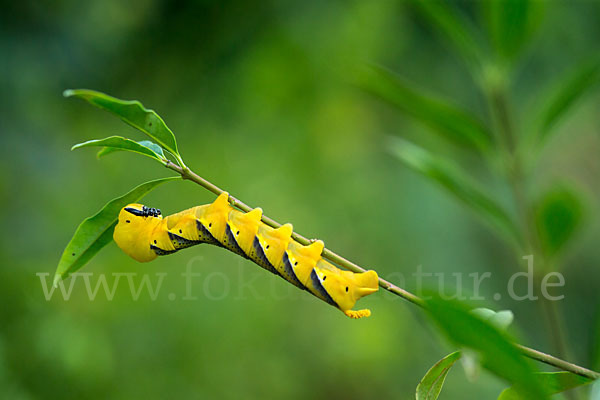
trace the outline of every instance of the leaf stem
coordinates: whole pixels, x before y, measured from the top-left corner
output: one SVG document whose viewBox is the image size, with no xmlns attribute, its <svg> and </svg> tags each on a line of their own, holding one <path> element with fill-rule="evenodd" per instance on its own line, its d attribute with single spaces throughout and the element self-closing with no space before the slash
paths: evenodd
<svg viewBox="0 0 600 400">
<path fill-rule="evenodd" d="M 514 345 L 526 356 L 530 358 L 566 371 L 595 380 L 600 378 L 600 373 L 585 368 L 542 352 L 519 344 Z"/>
<path fill-rule="evenodd" d="M 600 373 L 585 368 L 568 362 L 555 357 L 519 344 L 515 344 L 522 354 L 530 358 L 555 367 L 559 369 L 592 379 L 596 379 L 600 378 Z M 220 195 L 225 191 L 195 173 L 187 167 L 182 167 L 168 160 L 166 167 L 180 174 L 183 179 L 189 180 L 198 184 L 216 195 Z M 407 291 L 380 277 L 379 280 L 379 286 L 388 291 L 422 308 L 426 308 L 426 302 L 416 295 Z M 367 270 L 328 249 L 324 249 L 322 256 L 336 264 L 349 270 L 359 273 Z M 243 202 L 230 195 L 229 200 L 232 206 L 237 208 L 245 212 L 249 212 L 253 209 Z M 264 223 L 274 228 L 280 227 L 281 224 L 268 217 L 263 214 L 262 219 Z M 292 238 L 303 245 L 307 245 L 312 242 L 303 236 L 294 232 Z"/>
</svg>

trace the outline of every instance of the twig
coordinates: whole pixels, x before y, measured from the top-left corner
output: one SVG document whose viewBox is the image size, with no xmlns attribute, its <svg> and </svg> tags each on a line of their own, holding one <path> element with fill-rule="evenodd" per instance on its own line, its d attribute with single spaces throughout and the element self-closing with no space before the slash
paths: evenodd
<svg viewBox="0 0 600 400">
<path fill-rule="evenodd" d="M 578 375 L 592 379 L 596 379 L 600 378 L 600 373 L 585 368 L 550 355 L 528 347 L 518 344 L 514 344 L 525 356 L 560 369 L 571 372 Z"/>
<path fill-rule="evenodd" d="M 526 356 L 533 359 L 566 371 L 592 379 L 596 379 L 600 378 L 600 373 L 587 369 L 533 349 L 518 344 L 514 345 Z M 220 195 L 225 191 L 193 172 L 187 167 L 182 167 L 170 161 L 167 160 L 166 167 L 180 174 L 183 179 L 189 180 L 195 182 L 216 195 Z M 379 286 L 386 290 L 407 300 L 412 303 L 424 308 L 426 307 L 425 302 L 419 297 L 379 277 Z M 367 271 L 361 267 L 328 249 L 324 249 L 322 256 L 336 264 L 349 270 L 358 273 Z M 231 205 L 245 212 L 250 212 L 252 208 L 234 197 L 230 196 L 229 199 Z M 263 214 L 262 219 L 264 223 L 274 228 L 278 228 L 282 225 Z M 294 232 L 291 238 L 304 245 L 311 244 L 310 240 Z"/>
</svg>

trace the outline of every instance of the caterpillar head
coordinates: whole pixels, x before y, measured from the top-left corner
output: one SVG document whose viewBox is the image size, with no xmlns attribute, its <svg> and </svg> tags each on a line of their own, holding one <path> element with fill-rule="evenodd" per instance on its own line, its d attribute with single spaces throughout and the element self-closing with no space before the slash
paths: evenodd
<svg viewBox="0 0 600 400">
<path fill-rule="evenodd" d="M 339 271 L 339 273 L 334 273 L 330 271 L 322 270 L 317 268 L 316 271 L 322 285 L 330 296 L 336 303 L 342 311 L 346 311 L 352 309 L 357 301 L 364 296 L 374 293 L 378 290 L 378 277 L 376 271 L 367 271 L 363 273 L 355 273 L 348 271 Z"/>
<path fill-rule="evenodd" d="M 162 221 L 162 216 L 160 210 L 144 206 L 140 204 L 130 204 L 121 209 L 115 229 L 113 237 L 118 246 L 127 254 L 131 257 L 140 262 L 152 261 L 158 255 L 151 249 L 149 244 L 151 235 L 155 229 Z"/>
</svg>

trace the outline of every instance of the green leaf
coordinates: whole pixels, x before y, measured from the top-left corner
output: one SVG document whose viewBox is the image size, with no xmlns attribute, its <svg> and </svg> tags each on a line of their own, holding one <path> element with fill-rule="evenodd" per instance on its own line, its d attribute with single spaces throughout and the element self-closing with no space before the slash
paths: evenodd
<svg viewBox="0 0 600 400">
<path fill-rule="evenodd" d="M 146 109 L 139 101 L 135 100 L 126 101 L 115 98 L 100 92 L 84 89 L 76 89 L 72 90 L 64 90 L 64 97 L 77 97 L 87 101 L 91 104 L 110 112 L 120 117 L 123 121 L 146 134 L 165 149 L 173 154 L 179 159 L 180 158 L 175 137 L 171 130 L 167 127 L 161 117 L 152 110 Z"/>
<path fill-rule="evenodd" d="M 117 222 L 118 214 L 122 208 L 128 204 L 136 202 L 156 187 L 162 184 L 173 180 L 180 179 L 179 177 L 170 177 L 150 181 L 142 184 L 120 197 L 114 199 L 109 202 L 98 212 L 94 215 L 86 219 L 80 224 L 75 233 L 63 252 L 56 271 L 54 279 L 55 287 L 61 279 L 65 279 L 71 274 L 83 266 L 102 248 L 112 240 L 113 229 Z"/>
<path fill-rule="evenodd" d="M 484 192 L 455 165 L 447 161 L 434 156 L 425 150 L 403 139 L 391 137 L 389 150 L 397 158 L 410 168 L 420 173 L 439 184 L 450 192 L 450 193 L 502 234 L 510 242 L 518 246 L 521 242 L 519 231 L 511 219 L 501 206 Z"/>
<path fill-rule="evenodd" d="M 540 23 L 543 15 L 543 1 L 529 0 L 489 0 L 481 3 L 485 8 L 489 31 L 494 46 L 498 54 L 508 59 L 512 59 L 516 57 L 531 37 L 537 27 Z"/>
<path fill-rule="evenodd" d="M 536 373 L 535 376 L 536 380 L 544 387 L 548 395 L 552 395 L 593 382 L 592 379 L 562 371 L 563 372 L 544 372 Z M 530 398 L 526 397 L 523 397 L 515 387 L 511 387 L 503 390 L 497 400 L 526 400 Z"/>
<path fill-rule="evenodd" d="M 595 315 L 595 321 L 593 329 L 591 333 L 593 338 L 591 345 L 592 349 L 591 350 L 591 363 L 592 369 L 596 370 L 600 369 L 600 313 L 596 312 Z M 600 383 L 597 384 L 599 392 L 598 400 L 600 400 Z"/>
<path fill-rule="evenodd" d="M 162 147 L 152 142 L 147 140 L 137 141 L 139 145 L 146 147 L 158 155 L 162 162 L 166 163 L 167 159 L 163 151 Z M 97 159 L 113 153 L 125 150 L 127 149 L 116 147 L 106 147 L 97 152 Z"/>
<path fill-rule="evenodd" d="M 112 136 L 102 139 L 92 140 L 74 145 L 71 149 L 72 150 L 85 147 L 104 147 L 98 154 L 98 158 L 116 151 L 128 151 L 133 152 L 147 156 L 156 160 L 165 165 L 167 160 L 161 147 L 150 141 L 143 141 L 137 142 L 130 139 L 117 136 Z"/>
<path fill-rule="evenodd" d="M 436 400 L 440 393 L 447 375 L 450 369 L 454 364 L 458 360 L 461 358 L 461 353 L 458 351 L 448 355 L 440 360 L 433 366 L 429 369 L 416 388 L 416 400 Z"/>
<path fill-rule="evenodd" d="M 538 381 L 534 379 L 534 369 L 514 345 L 508 336 L 489 323 L 474 315 L 467 305 L 454 301 L 444 301 L 437 297 L 427 301 L 427 309 L 432 318 L 453 343 L 459 346 L 468 348 L 478 353 L 482 366 L 501 378 L 519 387 L 519 392 L 533 399 L 542 400 L 548 398 Z"/>
<path fill-rule="evenodd" d="M 378 67 L 373 67 L 363 70 L 359 77 L 359 85 L 366 91 L 376 96 L 429 127 L 442 137 L 459 146 L 484 152 L 488 151 L 492 144 L 490 133 L 479 119 L 444 100 L 438 99 L 424 94 L 405 83 L 389 71 Z"/>
<path fill-rule="evenodd" d="M 600 380 L 596 380 L 593 384 L 590 391 L 590 396 L 589 400 L 600 400 Z"/>
<path fill-rule="evenodd" d="M 508 310 L 503 310 L 497 312 L 487 308 L 477 308 L 470 311 L 475 315 L 483 320 L 488 322 L 495 327 L 504 332 L 512 322 L 514 318 L 512 311 Z"/>
<path fill-rule="evenodd" d="M 557 186 L 545 193 L 538 202 L 535 209 L 535 223 L 541 242 L 548 254 L 553 255 L 557 254 L 573 236 L 583 219 L 583 207 L 578 195 L 570 189 L 564 186 Z"/>
<path fill-rule="evenodd" d="M 413 3 L 420 9 L 422 13 L 448 42 L 453 45 L 469 66 L 474 69 L 474 72 L 480 69 L 483 57 L 482 45 L 479 32 L 475 28 L 469 19 L 457 9 L 449 5 L 448 2 L 439 0 L 415 0 Z"/>
<path fill-rule="evenodd" d="M 581 62 L 574 70 L 558 80 L 544 97 L 545 101 L 537 118 L 536 129 L 531 133 L 537 136 L 538 143 L 543 143 L 549 138 L 553 128 L 573 109 L 578 100 L 584 97 L 584 95 L 591 91 L 600 80 L 600 56 L 595 58 Z"/>
</svg>

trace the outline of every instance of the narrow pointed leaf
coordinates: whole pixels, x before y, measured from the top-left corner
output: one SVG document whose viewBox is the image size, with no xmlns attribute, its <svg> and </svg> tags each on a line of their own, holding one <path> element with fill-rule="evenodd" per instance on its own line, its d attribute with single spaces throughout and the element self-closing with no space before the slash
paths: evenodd
<svg viewBox="0 0 600 400">
<path fill-rule="evenodd" d="M 445 40 L 452 45 L 470 67 L 478 69 L 480 68 L 483 57 L 482 45 L 479 33 L 468 19 L 461 12 L 446 1 L 438 0 L 415 0 L 414 3 L 422 13 L 438 31 Z"/>
<path fill-rule="evenodd" d="M 541 143 L 545 142 L 550 136 L 555 126 L 568 115 L 569 111 L 573 109 L 577 102 L 593 89 L 597 88 L 597 84 L 600 80 L 600 57 L 595 57 L 594 59 L 581 62 L 575 69 L 557 81 L 547 95 L 544 96 L 545 102 L 538 116 L 537 128 L 532 133 L 537 135 L 537 140 Z"/>
<path fill-rule="evenodd" d="M 391 137 L 389 151 L 408 167 L 422 174 L 426 177 L 438 183 L 469 208 L 502 234 L 511 243 L 517 245 L 521 242 L 520 234 L 514 223 L 502 207 L 482 190 L 455 165 L 446 160 L 442 160 L 438 157 L 434 156 L 422 148 L 402 139 Z"/>
<path fill-rule="evenodd" d="M 535 376 L 536 380 L 544 387 L 548 395 L 551 395 L 563 392 L 593 382 L 591 379 L 568 372 L 563 371 L 561 372 L 544 372 L 536 373 Z M 522 396 L 515 387 L 511 387 L 502 391 L 497 400 L 527 400 L 530 398 Z"/>
<path fill-rule="evenodd" d="M 544 2 L 535 0 L 489 0 L 481 3 L 484 8 L 487 19 L 487 25 L 491 38 L 497 53 L 507 59 L 511 59 L 515 58 L 532 37 L 537 27 L 539 26 L 543 16 Z"/>
<path fill-rule="evenodd" d="M 91 104 L 110 112 L 118 116 L 125 122 L 137 129 L 143 132 L 165 149 L 175 155 L 179 157 L 176 140 L 174 135 L 164 122 L 161 117 L 152 110 L 146 109 L 138 100 L 122 100 L 110 96 L 100 92 L 84 89 L 64 90 L 64 97 L 77 97 L 87 101 Z"/>
<path fill-rule="evenodd" d="M 532 399 L 543 400 L 548 398 L 541 384 L 534 377 L 535 370 L 514 345 L 509 337 L 488 322 L 473 314 L 468 305 L 455 301 L 445 301 L 436 296 L 427 301 L 427 309 L 432 318 L 441 329 L 454 344 L 473 350 L 478 354 L 482 366 L 499 377 L 517 386 L 520 393 Z"/>
<path fill-rule="evenodd" d="M 54 279 L 54 284 L 57 285 L 60 280 L 65 278 L 83 266 L 102 248 L 112 240 L 113 229 L 117 222 L 118 214 L 122 207 L 139 200 L 156 187 L 164 183 L 179 179 L 179 177 L 170 177 L 155 180 L 143 183 L 124 195 L 114 199 L 109 202 L 98 212 L 94 215 L 86 219 L 80 224 L 72 238 L 66 247 L 59 262 Z"/>
<path fill-rule="evenodd" d="M 427 126 L 442 137 L 458 146 L 484 152 L 488 151 L 492 145 L 490 133 L 478 118 L 444 100 L 435 98 L 425 94 L 407 84 L 385 69 L 376 67 L 363 70 L 359 77 L 359 84 L 365 91 L 378 97 Z"/>
<path fill-rule="evenodd" d="M 138 142 L 118 136 L 112 136 L 102 139 L 92 140 L 74 145 L 71 150 L 87 147 L 104 147 L 98 154 L 98 158 L 116 151 L 128 151 L 133 152 L 147 156 L 156 160 L 165 165 L 167 160 L 161 147 L 149 141 L 142 141 Z"/>
<path fill-rule="evenodd" d="M 583 219 L 583 207 L 578 195 L 569 188 L 558 186 L 545 193 L 539 201 L 536 207 L 535 214 L 535 223 L 540 239 L 542 245 L 549 254 L 553 255 L 559 253 L 562 248 L 566 245 L 573 236 Z"/>
<path fill-rule="evenodd" d="M 416 400 L 436 400 L 440 393 L 447 375 L 450 369 L 454 364 L 457 361 L 461 358 L 461 353 L 457 351 L 448 355 L 440 360 L 433 366 L 427 372 L 418 385 L 416 391 Z"/>
</svg>

